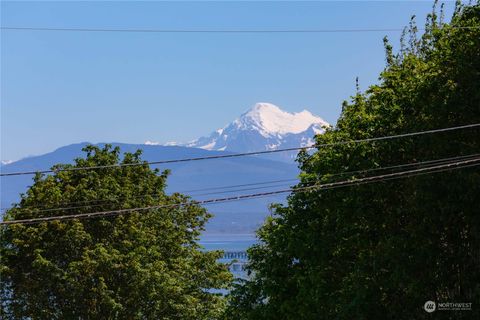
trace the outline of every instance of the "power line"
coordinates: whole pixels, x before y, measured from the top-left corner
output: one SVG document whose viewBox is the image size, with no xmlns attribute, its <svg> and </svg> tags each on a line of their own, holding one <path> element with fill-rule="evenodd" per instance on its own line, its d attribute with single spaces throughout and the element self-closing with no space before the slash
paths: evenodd
<svg viewBox="0 0 480 320">
<path fill-rule="evenodd" d="M 242 187 L 252 186 L 268 184 L 274 184 L 278 183 L 289 182 L 298 181 L 298 179 L 280 179 L 282 180 L 278 180 L 266 181 L 258 182 L 243 184 L 232 185 L 224 186 L 213 187 L 197 189 L 180 191 L 176 191 L 174 192 L 181 193 L 200 192 L 212 190 L 217 190 L 221 189 L 222 190 L 231 188 Z"/>
<path fill-rule="evenodd" d="M 254 155 L 268 154 L 275 153 L 302 150 L 316 148 L 327 147 L 350 144 L 353 143 L 370 142 L 384 140 L 428 134 L 471 128 L 480 126 L 480 123 L 466 125 L 417 132 L 386 136 L 372 138 L 360 139 L 321 144 L 317 144 L 309 146 L 260 151 L 241 153 L 236 153 L 224 155 L 220 155 L 180 159 L 166 160 L 137 163 L 127 163 L 110 165 L 106 165 L 82 167 L 76 167 L 53 170 L 29 171 L 5 173 L 1 173 L 0 176 L 7 176 L 30 175 L 40 173 L 48 173 L 72 171 L 100 169 L 152 165 L 185 162 L 207 160 L 227 158 L 233 158 Z"/>
<path fill-rule="evenodd" d="M 348 174 L 362 173 L 383 170 L 387 170 L 401 168 L 405 167 L 414 166 L 433 164 L 446 163 L 451 162 L 455 160 L 474 158 L 480 156 L 479 153 L 474 154 L 459 156 L 430 160 L 416 162 L 412 162 L 403 164 L 381 167 L 367 169 L 350 171 L 341 172 L 332 174 L 324 174 L 321 176 L 330 176 L 328 177 Z"/>
<path fill-rule="evenodd" d="M 480 154 L 469 154 L 471 155 L 458 156 L 424 161 L 407 163 L 403 164 L 381 167 L 359 170 L 339 172 L 340 173 L 327 174 L 321 175 L 331 177 L 342 176 L 349 174 L 363 174 L 376 171 L 384 170 L 388 170 L 406 167 L 445 163 L 453 162 L 478 157 Z M 42 209 L 49 205 L 19 207 L 14 209 L 21 210 L 28 210 L 40 208 L 40 210 L 35 210 L 35 212 L 48 212 L 97 207 L 102 206 L 109 203 L 113 203 L 121 199 L 119 196 L 114 199 L 96 199 L 84 201 L 70 202 L 64 202 L 57 204 L 59 205 L 68 206 L 66 207 L 62 207 Z M 187 194 L 190 196 L 200 196 L 222 194 L 243 191 L 248 191 L 276 187 L 278 186 L 274 185 L 252 188 L 236 189 L 224 191 L 227 189 L 248 186 L 254 186 L 286 182 L 298 182 L 300 179 L 284 179 L 282 180 L 277 180 L 244 184 L 214 187 L 187 191 L 176 191 L 172 193 L 184 193 L 196 191 L 221 190 L 218 192 L 212 192 L 200 194 Z M 150 196 L 151 197 L 159 196 L 162 194 L 155 193 L 130 197 L 133 199 L 142 199 Z M 91 204 L 75 206 L 71 206 L 69 205 L 83 204 L 87 203 L 97 203 L 95 204 Z M 318 183 L 314 181 L 308 184 Z M 8 208 L 1 208 L 7 210 Z M 285 184 L 280 185 L 284 186 Z"/>
<path fill-rule="evenodd" d="M 418 166 L 448 162 L 475 157 L 480 155 L 480 154 L 473 154 L 467 155 L 431 160 L 418 162 L 413 162 L 404 164 L 360 170 L 348 171 L 330 174 L 324 174 L 323 176 L 329 175 L 327 177 L 342 176 L 348 174 L 354 174 L 358 173 L 362 174 L 374 171 L 395 169 L 410 166 Z M 237 189 L 226 191 L 223 190 L 227 189 L 248 186 L 253 186 L 285 182 L 290 182 L 299 181 L 299 179 L 285 179 L 281 180 L 277 180 L 262 182 L 215 187 L 182 191 L 176 191 L 172 193 L 185 193 L 197 191 L 198 192 L 213 190 L 220 190 L 223 192 L 215 192 L 200 194 L 189 194 L 189 196 L 199 196 L 215 194 L 220 194 L 234 192 L 260 189 L 273 187 L 275 186 L 270 186 L 257 188 Z M 69 206 L 67 207 L 61 207 L 36 210 L 36 212 L 40 212 L 59 211 L 71 209 L 77 209 L 89 207 L 96 207 L 104 205 L 106 203 L 112 203 L 122 199 L 119 196 L 114 199 L 95 199 L 83 201 L 58 203 L 58 205 Z M 156 193 L 147 194 L 131 197 L 134 199 L 142 199 L 150 196 L 153 197 L 159 196 L 158 192 Z M 25 210 L 40 208 L 44 208 L 49 205 L 44 205 L 38 206 L 29 206 L 15 209 Z M 85 204 L 88 203 L 98 203 L 94 204 L 77 206 L 71 206 L 69 205 Z M 10 208 L 1 208 L 6 209 Z"/>
<path fill-rule="evenodd" d="M 222 186 L 213 187 L 197 189 L 190 190 L 176 191 L 170 193 L 181 193 L 183 194 L 188 193 L 188 195 L 196 196 L 198 194 L 189 194 L 192 192 L 200 192 L 214 190 L 222 190 L 241 187 L 247 186 L 251 186 L 271 184 L 276 184 L 286 182 L 293 182 L 298 181 L 297 177 L 296 179 L 287 179 L 267 181 L 257 182 L 253 183 Z M 120 197 L 114 197 L 116 198 L 104 199 L 96 199 L 80 201 L 68 202 L 61 202 L 57 205 L 72 205 L 90 203 L 103 203 L 98 205 L 90 205 L 74 207 L 59 208 L 55 208 L 55 211 L 58 210 L 99 206 L 106 202 L 114 202 L 122 199 Z M 154 193 L 146 194 L 130 197 L 136 199 L 149 197 L 149 196 L 153 197 L 161 195 L 157 192 Z M 38 205 L 34 206 L 29 206 L 16 209 L 24 209 L 43 208 L 49 205 Z M 43 212 L 46 211 L 54 210 L 52 209 L 45 210 L 39 210 Z M 7 210 L 11 208 L 1 208 L 1 210 Z M 233 190 L 234 192 L 239 190 Z"/>
<path fill-rule="evenodd" d="M 295 188 L 243 195 L 222 198 L 218 198 L 199 201 L 193 201 L 189 203 L 181 203 L 166 205 L 161 205 L 138 208 L 132 208 L 88 213 L 35 218 L 18 220 L 4 221 L 0 222 L 0 225 L 27 224 L 31 224 L 56 220 L 87 219 L 97 217 L 111 216 L 125 214 L 137 211 L 141 211 L 172 208 L 176 208 L 187 205 L 206 205 L 219 203 L 246 200 L 247 199 L 263 197 L 284 193 L 295 192 L 303 192 L 311 190 L 323 190 L 335 188 L 390 180 L 405 177 L 409 177 L 424 174 L 435 173 L 480 165 L 480 158 L 461 161 L 424 168 L 417 169 L 382 175 L 368 177 L 352 180 L 347 180 L 311 186 Z"/>
<path fill-rule="evenodd" d="M 67 28 L 45 27 L 13 27 L 7 26 L 5 27 L 1 27 L 1 30 L 16 31 L 42 31 L 65 32 L 99 32 L 140 33 L 197 33 L 226 34 L 257 33 L 255 34 L 290 33 L 363 33 L 386 32 L 403 32 L 406 28 L 376 28 L 332 29 L 278 29 L 274 30 L 270 29 L 150 29 L 106 28 Z M 448 26 L 452 29 L 479 29 L 480 27 L 474 26 Z M 425 31 L 425 28 L 416 28 L 420 31 Z"/>
<path fill-rule="evenodd" d="M 461 156 L 434 160 L 396 165 L 391 166 L 374 168 L 361 170 L 349 171 L 342 172 L 322 175 L 328 177 L 343 176 L 350 174 L 365 174 L 369 172 L 377 171 L 382 170 L 388 170 L 406 167 L 413 166 L 419 166 L 435 164 L 446 163 L 452 163 L 456 160 L 474 158 L 480 157 L 480 154 L 473 154 L 471 155 Z M 276 187 L 278 186 L 263 186 L 261 187 L 248 188 L 229 190 L 223 190 L 216 192 L 212 192 L 197 194 L 189 194 L 189 196 L 197 196 L 213 195 L 230 193 L 235 192 L 248 191 L 269 188 Z M 319 182 L 313 181 L 311 182 L 307 182 L 307 185 L 317 184 Z M 298 181 L 298 179 L 293 179 L 293 181 Z M 287 184 L 280 184 L 284 186 Z M 256 184 L 249 184 L 252 185 L 258 185 Z"/>
</svg>

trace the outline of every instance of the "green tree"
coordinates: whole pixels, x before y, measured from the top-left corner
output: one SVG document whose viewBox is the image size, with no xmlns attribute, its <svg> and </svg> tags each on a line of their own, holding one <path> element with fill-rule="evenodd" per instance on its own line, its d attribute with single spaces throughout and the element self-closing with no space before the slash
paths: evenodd
<svg viewBox="0 0 480 320">
<path fill-rule="evenodd" d="M 44 176 L 37 174 L 32 185 L 18 204 L 6 213 L 5 220 L 52 216 L 164 205 L 185 204 L 177 207 L 153 209 L 112 216 L 45 222 L 29 225 L 19 224 L 4 226 L 1 231 L 1 280 L 2 316 L 6 319 L 216 319 L 224 306 L 224 298 L 219 294 L 214 294 L 211 289 L 225 288 L 232 277 L 226 266 L 218 263 L 220 252 L 202 252 L 196 242 L 210 214 L 187 197 L 177 193 L 167 196 L 165 189 L 168 172 L 159 173 L 157 169 L 153 170 L 140 158 L 141 152 L 125 153 L 121 161 L 119 148 L 106 147 L 86 146 L 86 158 L 75 159 L 75 165 L 57 165 L 55 174 Z M 91 170 L 59 170 L 96 166 L 112 166 L 121 163 L 134 166 L 108 167 Z"/>
<path fill-rule="evenodd" d="M 276 206 L 275 213 L 257 233 L 262 242 L 249 250 L 251 279 L 238 284 L 231 296 L 228 317 L 242 319 L 367 319 L 480 318 L 480 181 L 479 167 L 321 191 L 297 192 L 289 197 L 287 206 Z M 428 16 L 425 35 L 417 38 L 414 18 L 405 33 L 400 52 L 395 54 L 385 38 L 387 64 L 378 85 L 373 85 L 364 93 L 357 93 L 349 103 L 345 102 L 336 127 L 315 138 L 319 144 L 442 128 L 480 122 L 480 4 L 468 6 L 458 4 L 450 24 L 445 24 L 435 11 Z M 320 148 L 312 154 L 302 153 L 298 159 L 302 172 L 299 187 L 365 176 L 348 172 L 480 153 L 480 133 L 477 127 L 463 130 L 369 143 L 354 143 Z M 432 315 L 422 309 L 427 300 L 442 302 L 472 302 L 473 311 L 439 311 Z M 391 170 L 378 170 L 375 174 L 391 173 Z M 344 173 L 339 177 L 331 174 Z"/>
</svg>

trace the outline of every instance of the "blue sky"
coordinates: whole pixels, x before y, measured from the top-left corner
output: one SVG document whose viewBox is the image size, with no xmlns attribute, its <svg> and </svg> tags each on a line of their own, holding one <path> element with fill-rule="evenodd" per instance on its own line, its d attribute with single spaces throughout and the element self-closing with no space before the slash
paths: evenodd
<svg viewBox="0 0 480 320">
<path fill-rule="evenodd" d="M 1 30 L 1 160 L 17 159 L 30 155 L 48 152 L 60 146 L 83 141 L 141 143 L 147 140 L 160 141 L 187 141 L 209 133 L 231 121 L 257 102 L 272 102 L 291 112 L 306 109 L 332 123 L 338 118 L 342 102 L 355 92 L 355 77 L 359 76 L 361 89 L 375 82 L 384 66 L 383 36 L 388 35 L 395 46 L 398 42 L 399 32 L 292 34 L 219 34 L 199 33 L 191 34 L 93 33 Z M 401 28 L 407 24 L 411 15 L 417 14 L 419 27 L 423 25 L 426 14 L 431 11 L 432 1 L 279 2 L 28 2 L 1 2 L 2 26 L 12 27 L 178 29 L 342 29 Z M 451 12 L 454 2 L 447 2 L 447 18 Z"/>
</svg>

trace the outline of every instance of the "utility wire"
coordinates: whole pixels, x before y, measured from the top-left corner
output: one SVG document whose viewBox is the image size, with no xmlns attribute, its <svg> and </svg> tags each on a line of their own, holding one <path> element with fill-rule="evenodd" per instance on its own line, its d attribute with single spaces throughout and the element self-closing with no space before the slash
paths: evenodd
<svg viewBox="0 0 480 320">
<path fill-rule="evenodd" d="M 480 153 L 467 155 L 417 162 L 413 162 L 404 164 L 360 170 L 348 171 L 330 174 L 326 174 L 315 178 L 320 178 L 325 176 L 329 177 L 342 176 L 349 174 L 364 174 L 371 172 L 382 170 L 388 170 L 406 167 L 445 163 L 478 157 Z M 114 199 L 99 199 L 84 201 L 59 203 L 58 205 L 68 206 L 66 207 L 62 207 L 42 209 L 49 205 L 19 207 L 15 210 L 30 210 L 40 208 L 40 210 L 35 210 L 35 212 L 45 212 L 60 211 L 74 209 L 78 209 L 90 207 L 97 207 L 122 200 L 119 196 Z M 188 196 L 200 196 L 222 194 L 243 191 L 248 191 L 276 187 L 280 185 L 272 185 L 260 187 L 228 190 L 226 192 L 225 189 L 247 186 L 253 186 L 285 182 L 299 182 L 299 179 L 283 179 L 264 182 L 251 183 L 200 189 L 193 190 L 196 191 L 221 190 L 218 192 L 213 192 L 198 194 L 188 194 Z M 161 194 L 155 193 L 147 194 L 135 196 L 126 200 L 161 196 Z M 75 206 L 71 206 L 69 205 L 84 204 L 86 203 L 97 203 L 95 204 L 91 204 Z M 189 191 L 176 191 L 175 193 L 186 193 Z M 315 180 L 306 184 L 312 184 L 317 183 Z M 2 208 L 4 211 L 10 208 Z M 279 186 L 286 186 L 284 183 Z"/>
<path fill-rule="evenodd" d="M 191 192 L 200 192 L 214 190 L 222 190 L 247 186 L 255 186 L 260 185 L 275 184 L 287 182 L 294 182 L 299 181 L 298 177 L 293 179 L 287 179 L 267 181 L 258 182 L 254 183 L 231 185 L 213 187 L 197 189 L 190 190 L 176 191 L 171 192 L 171 194 L 177 193 L 186 194 L 190 196 L 195 196 L 200 195 Z M 98 205 L 90 205 L 70 207 L 56 208 L 55 209 L 39 210 L 40 212 L 55 210 L 61 210 L 77 208 L 81 208 L 95 206 L 100 206 L 104 203 L 112 203 L 122 199 L 122 197 L 114 197 L 116 198 L 104 199 L 106 198 L 71 202 L 61 202 L 56 204 L 64 206 L 91 203 L 102 203 Z M 163 195 L 156 192 L 154 193 L 149 193 L 141 195 L 133 196 L 124 200 L 135 199 L 140 199 L 150 197 L 157 197 Z M 37 205 L 33 206 L 21 207 L 15 209 L 27 209 L 44 208 L 48 206 L 48 203 L 43 205 Z M 2 210 L 7 210 L 11 208 L 0 208 Z M 240 191 L 235 189 L 230 192 Z M 272 188 L 274 186 L 267 186 Z"/>
<path fill-rule="evenodd" d="M 367 173 L 382 170 L 388 170 L 406 167 L 428 165 L 444 163 L 449 163 L 457 161 L 461 159 L 473 159 L 478 158 L 480 154 L 474 154 L 470 155 L 462 156 L 419 162 L 415 162 L 397 165 L 360 170 L 340 172 L 338 173 L 321 175 L 319 178 L 326 176 L 326 177 L 331 178 L 329 177 L 344 176 L 350 174 L 358 174 L 363 175 Z M 210 192 L 198 194 L 187 194 L 190 196 L 197 196 L 213 195 L 231 193 L 236 192 L 256 190 L 282 186 L 289 186 L 286 184 L 280 184 L 282 185 L 265 186 L 250 188 L 237 189 L 229 190 L 223 190 L 216 192 Z M 306 183 L 306 185 L 318 184 L 318 181 L 311 181 Z M 299 179 L 293 179 L 293 181 L 299 181 Z"/>
<path fill-rule="evenodd" d="M 424 168 L 409 170 L 388 174 L 368 177 L 352 180 L 347 180 L 311 186 L 294 188 L 258 193 L 221 198 L 217 198 L 186 203 L 179 203 L 175 204 L 151 206 L 138 208 L 133 208 L 87 213 L 68 215 L 44 217 L 28 219 L 4 221 L 0 222 L 0 225 L 31 224 L 56 220 L 87 219 L 97 217 L 113 216 L 130 213 L 138 211 L 143 211 L 159 209 L 174 208 L 190 205 L 205 205 L 228 202 L 239 201 L 247 199 L 262 197 L 291 192 L 301 192 L 319 190 L 317 191 L 335 188 L 390 180 L 405 177 L 409 177 L 417 175 L 433 173 L 476 166 L 480 165 L 480 158 L 466 160 Z"/>
<path fill-rule="evenodd" d="M 403 32 L 406 28 L 373 28 L 337 29 L 280 29 L 275 30 L 269 29 L 199 29 L 150 29 L 106 28 L 67 28 L 45 27 L 24 27 L 6 26 L 1 28 L 1 30 L 18 31 L 43 31 L 66 32 L 109 32 L 132 33 L 211 33 L 215 34 L 250 33 L 263 33 L 267 34 L 276 33 L 361 33 L 384 32 Z M 463 27 L 459 26 L 448 26 L 452 29 L 480 29 L 476 26 L 467 26 Z M 421 31 L 425 31 L 425 28 L 417 28 Z"/>
<path fill-rule="evenodd" d="M 29 171 L 5 173 L 1 173 L 0 176 L 7 176 L 30 175 L 40 173 L 47 173 L 71 171 L 89 170 L 98 169 L 113 168 L 137 166 L 163 164 L 185 162 L 206 160 L 228 158 L 233 158 L 254 155 L 267 154 L 291 151 L 295 151 L 316 148 L 344 145 L 354 143 L 369 142 L 415 136 L 464 129 L 476 127 L 480 127 L 480 123 L 466 125 L 446 128 L 445 128 L 422 131 L 395 135 L 345 141 L 321 144 L 317 144 L 309 146 L 279 149 L 274 150 L 258 151 L 242 153 L 235 153 L 231 154 L 189 158 L 180 159 L 166 160 L 137 163 L 125 163 L 110 165 L 106 165 L 82 167 L 74 167 L 55 170 Z"/>
<path fill-rule="evenodd" d="M 239 187 L 255 186 L 257 185 L 272 184 L 298 181 L 298 179 L 282 179 L 280 180 L 265 181 L 243 184 L 231 185 L 225 186 L 221 186 L 205 188 L 189 190 L 177 191 L 174 192 L 176 193 L 183 193 L 200 192 L 212 190 L 221 190 Z"/>
<path fill-rule="evenodd" d="M 354 174 L 358 173 L 362 174 L 373 171 L 394 169 L 409 166 L 418 166 L 436 163 L 436 164 L 451 161 L 475 157 L 480 155 L 480 154 L 470 154 L 472 155 L 467 155 L 417 162 L 413 162 L 409 163 L 384 167 L 351 171 L 346 171 L 338 173 L 328 174 L 322 175 L 327 177 L 342 176 L 348 174 Z M 213 190 L 221 190 L 222 192 L 215 192 L 200 194 L 187 194 L 190 196 L 198 196 L 251 190 L 262 188 L 235 189 L 228 191 L 223 191 L 226 189 L 247 186 L 253 186 L 285 182 L 295 182 L 300 180 L 298 179 L 285 179 L 283 180 L 277 180 L 262 182 L 215 187 L 185 191 L 176 191 L 171 193 L 187 193 L 195 191 L 199 192 Z M 76 209 L 90 207 L 96 207 L 104 205 L 106 203 L 111 203 L 122 200 L 120 196 L 113 199 L 95 199 L 83 201 L 71 202 L 62 202 L 57 204 L 69 207 L 64 207 L 50 208 L 42 210 L 34 210 L 37 212 L 62 211 L 60 210 Z M 130 197 L 134 199 L 140 199 L 150 197 L 157 197 L 162 195 L 158 193 L 154 193 L 141 195 Z M 35 206 L 29 206 L 15 209 L 26 210 L 46 207 L 49 205 L 39 205 Z M 69 206 L 71 205 L 86 204 L 88 203 L 98 203 L 93 205 Z M 273 186 L 262 187 L 264 188 L 275 187 Z M 4 211 L 10 208 L 2 208 Z"/>
</svg>

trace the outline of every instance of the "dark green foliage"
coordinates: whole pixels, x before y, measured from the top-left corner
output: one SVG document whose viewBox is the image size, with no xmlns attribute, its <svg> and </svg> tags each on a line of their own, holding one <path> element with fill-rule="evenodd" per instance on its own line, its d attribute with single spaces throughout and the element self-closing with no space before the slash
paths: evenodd
<svg viewBox="0 0 480 320">
<path fill-rule="evenodd" d="M 290 196 L 286 207 L 277 206 L 274 214 L 258 232 L 262 243 L 250 248 L 252 279 L 237 286 L 230 298 L 229 317 L 237 319 L 408 319 L 451 318 L 480 319 L 480 169 L 473 167 L 458 170 L 329 190 L 295 193 Z M 450 24 L 444 24 L 435 13 L 428 17 L 425 36 L 417 38 L 413 19 L 406 34 L 410 41 L 396 55 L 386 39 L 387 65 L 377 85 L 372 86 L 363 94 L 357 93 L 350 103 L 344 103 L 342 114 L 336 127 L 316 137 L 319 144 L 443 128 L 480 122 L 480 7 L 479 3 L 469 6 L 458 6 Z M 475 128 L 399 139 L 321 148 L 312 155 L 304 153 L 298 157 L 302 173 L 300 187 L 313 181 L 321 183 L 353 178 L 351 174 L 333 178 L 330 174 L 480 153 L 480 130 Z M 472 302 L 473 311 L 437 311 L 433 314 L 426 313 L 422 307 L 427 300 L 442 302 Z M 390 173 L 390 170 L 380 170 L 374 174 Z"/>
<path fill-rule="evenodd" d="M 122 208 L 132 208 L 181 203 L 188 203 L 182 207 L 141 211 L 122 215 L 98 218 L 47 222 L 31 225 L 11 225 L 1 229 L 1 288 L 3 317 L 7 319 L 215 319 L 224 307 L 223 296 L 210 293 L 206 289 L 226 287 L 231 276 L 226 267 L 216 262 L 221 252 L 201 252 L 197 243 L 200 232 L 210 215 L 203 208 L 190 202 L 187 197 L 179 194 L 168 195 L 164 193 L 167 171 L 160 174 L 144 165 L 89 170 L 61 171 L 49 176 L 36 175 L 33 184 L 17 206 L 7 211 L 6 220 L 112 210 Z M 84 149 L 87 153 L 86 159 L 77 159 L 75 165 L 58 165 L 57 169 L 121 164 L 141 164 L 140 151 L 133 154 L 126 153 L 120 162 L 118 148 L 113 149 L 108 145 L 101 149 L 91 146 Z M 50 208 L 59 208 L 77 205 L 77 208 L 54 211 L 44 211 Z"/>
</svg>

